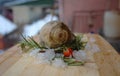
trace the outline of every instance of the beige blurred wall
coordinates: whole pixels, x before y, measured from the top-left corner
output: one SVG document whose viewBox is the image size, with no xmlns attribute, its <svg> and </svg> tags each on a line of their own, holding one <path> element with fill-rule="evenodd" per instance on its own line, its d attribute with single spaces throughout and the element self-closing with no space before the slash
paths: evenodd
<svg viewBox="0 0 120 76">
<path fill-rule="evenodd" d="M 39 17 L 42 12 L 42 10 L 40 6 L 14 6 L 13 8 L 12 6 L 13 14 L 13 19 L 14 23 L 19 24 L 17 25 L 22 24 L 30 23 L 30 22 L 35 20 L 35 19 L 39 18 Z"/>
</svg>

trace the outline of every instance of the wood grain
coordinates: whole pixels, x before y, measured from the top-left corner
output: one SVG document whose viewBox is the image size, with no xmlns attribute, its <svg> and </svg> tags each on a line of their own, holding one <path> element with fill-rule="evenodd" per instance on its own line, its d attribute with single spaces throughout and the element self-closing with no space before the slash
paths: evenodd
<svg viewBox="0 0 120 76">
<path fill-rule="evenodd" d="M 32 57 L 29 57 L 21 56 L 21 53 L 19 51 L 20 49 L 16 46 L 13 47 L 9 49 L 8 50 L 7 52 L 0 56 L 0 76 L 119 76 L 120 74 L 120 57 L 119 55 L 114 49 L 108 42 L 98 35 L 91 35 L 94 36 L 97 41 L 96 42 L 97 45 L 99 45 L 101 51 L 96 53 L 92 56 L 90 55 L 93 55 L 88 52 L 89 59 L 91 59 L 91 62 L 87 62 L 84 66 L 69 66 L 65 68 L 57 68 L 50 65 L 44 64 L 37 64 L 35 63 L 36 59 Z M 34 38 L 37 40 L 40 38 L 36 37 Z"/>
<path fill-rule="evenodd" d="M 101 50 L 100 52 L 96 53 L 95 53 L 94 57 L 97 64 L 99 68 L 100 76 L 120 76 L 120 58 L 119 54 L 115 51 L 113 47 L 101 37 L 97 35 L 98 36 L 95 36 L 97 40 L 98 41 L 96 41 L 99 46 Z"/>
</svg>

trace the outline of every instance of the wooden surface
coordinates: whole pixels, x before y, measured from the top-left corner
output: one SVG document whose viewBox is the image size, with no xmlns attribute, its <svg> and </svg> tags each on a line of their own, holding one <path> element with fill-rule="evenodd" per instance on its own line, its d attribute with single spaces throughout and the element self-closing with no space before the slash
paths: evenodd
<svg viewBox="0 0 120 76">
<path fill-rule="evenodd" d="M 66 68 L 57 68 L 50 65 L 42 64 L 37 64 L 33 61 L 35 61 L 37 60 L 32 57 L 28 57 L 22 56 L 22 52 L 21 54 L 20 49 L 17 45 L 9 49 L 4 54 L 0 55 L 0 76 L 120 76 L 120 57 L 118 53 L 112 48 L 110 44 L 103 39 L 103 38 L 98 35 L 93 35 L 96 40 L 96 44 L 99 45 L 101 51 L 96 53 L 92 56 L 89 56 L 89 57 L 91 60 L 91 62 L 85 64 L 85 66 L 70 66 Z M 38 40 L 38 37 L 36 37 L 36 40 Z"/>
</svg>

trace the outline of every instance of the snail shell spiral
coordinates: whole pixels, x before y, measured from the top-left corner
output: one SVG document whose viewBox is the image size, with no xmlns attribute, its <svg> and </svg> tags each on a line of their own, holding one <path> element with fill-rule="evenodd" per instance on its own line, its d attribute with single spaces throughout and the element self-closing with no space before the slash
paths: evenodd
<svg viewBox="0 0 120 76">
<path fill-rule="evenodd" d="M 53 48 L 58 47 L 63 44 L 69 42 L 69 41 L 74 39 L 74 35 L 68 28 L 64 23 L 57 21 L 51 21 L 53 22 L 49 22 L 42 27 L 40 31 L 40 44 L 46 46 L 50 48 Z"/>
</svg>

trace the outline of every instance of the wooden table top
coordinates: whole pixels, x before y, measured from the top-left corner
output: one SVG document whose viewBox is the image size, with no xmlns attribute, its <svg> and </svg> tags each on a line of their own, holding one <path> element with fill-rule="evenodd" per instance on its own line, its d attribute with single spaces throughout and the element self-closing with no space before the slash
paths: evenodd
<svg viewBox="0 0 120 76">
<path fill-rule="evenodd" d="M 56 75 L 61 76 L 120 76 L 120 57 L 119 55 L 111 45 L 105 40 L 100 36 L 98 35 L 90 35 L 92 36 L 96 39 L 96 43 L 99 47 L 101 51 L 94 53 L 93 57 L 94 61 L 93 63 L 89 63 L 84 66 L 71 66 L 67 68 L 63 69 L 56 68 L 49 65 L 33 64 L 34 59 L 30 57 L 27 58 L 22 56 L 22 53 L 19 51 L 21 50 L 19 46 L 18 48 L 18 45 L 16 45 L 6 51 L 4 54 L 0 55 L 0 76 L 58 76 Z M 36 35 L 35 39 L 37 40 L 39 39 Z"/>
</svg>

